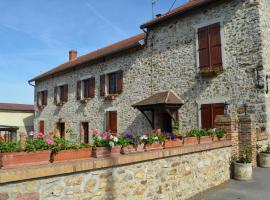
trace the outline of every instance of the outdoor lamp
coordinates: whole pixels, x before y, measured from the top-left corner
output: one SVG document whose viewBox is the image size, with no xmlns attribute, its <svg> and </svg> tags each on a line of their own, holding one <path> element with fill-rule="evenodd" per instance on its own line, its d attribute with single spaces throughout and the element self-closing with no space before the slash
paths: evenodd
<svg viewBox="0 0 270 200">
<path fill-rule="evenodd" d="M 227 116 L 228 114 L 228 109 L 230 104 L 226 101 L 224 104 L 224 115 Z"/>
<path fill-rule="evenodd" d="M 247 103 L 243 103 L 245 104 L 243 105 L 244 107 L 244 111 L 246 117 L 247 114 L 247 110 L 248 106 Z"/>
<path fill-rule="evenodd" d="M 262 78 L 259 73 L 259 69 L 257 67 L 256 69 L 256 88 L 261 89 L 262 89 L 264 88 L 264 84 Z"/>
</svg>

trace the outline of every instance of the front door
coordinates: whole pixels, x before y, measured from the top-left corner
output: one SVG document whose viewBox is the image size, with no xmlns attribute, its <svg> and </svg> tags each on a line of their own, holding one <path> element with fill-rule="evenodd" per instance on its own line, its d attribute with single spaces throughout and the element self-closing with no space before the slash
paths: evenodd
<svg viewBox="0 0 270 200">
<path fill-rule="evenodd" d="M 117 111 L 108 111 L 107 114 L 107 131 L 109 131 L 115 134 L 117 133 Z"/>
</svg>

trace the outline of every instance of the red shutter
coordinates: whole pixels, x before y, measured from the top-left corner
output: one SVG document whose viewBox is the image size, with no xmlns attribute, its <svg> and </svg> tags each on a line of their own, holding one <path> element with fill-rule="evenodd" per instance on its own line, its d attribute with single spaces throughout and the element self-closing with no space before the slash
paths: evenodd
<svg viewBox="0 0 270 200">
<path fill-rule="evenodd" d="M 201 105 L 201 121 L 202 129 L 204 129 L 208 130 L 212 128 L 212 113 L 211 104 L 204 104 L 206 105 Z"/>
<path fill-rule="evenodd" d="M 40 104 L 40 92 L 37 92 L 37 98 L 36 96 L 37 100 L 37 105 L 39 108 Z"/>
<path fill-rule="evenodd" d="M 44 91 L 44 105 L 47 106 L 48 100 L 48 90 Z"/>
<path fill-rule="evenodd" d="M 89 92 L 89 96 L 90 98 L 94 98 L 95 96 L 95 77 L 93 77 L 89 79 L 89 87 L 88 85 Z"/>
<path fill-rule="evenodd" d="M 64 102 L 67 102 L 68 100 L 68 85 L 64 85 Z"/>
<path fill-rule="evenodd" d="M 44 121 L 40 121 L 39 124 L 39 131 L 43 133 L 44 135 L 45 131 L 45 125 Z"/>
<path fill-rule="evenodd" d="M 209 46 L 208 31 L 208 27 L 206 27 L 198 30 L 198 38 L 199 50 L 198 48 L 199 54 L 199 63 L 200 68 L 207 67 L 211 66 L 210 65 L 209 52 Z"/>
<path fill-rule="evenodd" d="M 100 78 L 100 96 L 105 96 L 105 75 L 101 75 Z"/>
<path fill-rule="evenodd" d="M 77 100 L 81 100 L 81 85 L 82 81 L 77 81 L 77 93 L 76 91 L 77 95 Z"/>
<path fill-rule="evenodd" d="M 212 127 L 215 127 L 215 122 L 214 122 L 217 115 L 224 115 L 224 105 L 223 103 L 221 104 L 213 104 L 212 107 L 213 118 Z"/>
<path fill-rule="evenodd" d="M 58 87 L 55 87 L 54 90 L 54 104 L 57 105 L 58 101 L 58 96 L 57 98 L 58 94 Z"/>
<path fill-rule="evenodd" d="M 117 94 L 121 94 L 123 90 L 123 71 L 121 70 L 117 72 Z"/>
<path fill-rule="evenodd" d="M 217 24 L 211 25 L 209 28 L 209 32 L 210 56 L 210 64 L 211 66 L 215 66 L 219 67 L 222 66 L 222 58 L 221 41 L 220 29 L 220 25 L 218 22 Z"/>
<path fill-rule="evenodd" d="M 117 133 L 117 112 L 115 111 L 110 111 L 109 114 L 109 127 L 108 131 L 109 130 L 113 133 Z"/>
</svg>

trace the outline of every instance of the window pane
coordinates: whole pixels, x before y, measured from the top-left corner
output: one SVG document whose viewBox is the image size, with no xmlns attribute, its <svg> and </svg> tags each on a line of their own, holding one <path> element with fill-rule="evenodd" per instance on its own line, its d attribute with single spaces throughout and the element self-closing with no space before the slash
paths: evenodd
<svg viewBox="0 0 270 200">
<path fill-rule="evenodd" d="M 108 79 L 109 77 L 109 94 L 116 94 L 117 90 L 117 78 L 116 80 L 117 76 L 116 78 L 116 73 L 111 73 L 113 74 L 109 74 Z"/>
</svg>

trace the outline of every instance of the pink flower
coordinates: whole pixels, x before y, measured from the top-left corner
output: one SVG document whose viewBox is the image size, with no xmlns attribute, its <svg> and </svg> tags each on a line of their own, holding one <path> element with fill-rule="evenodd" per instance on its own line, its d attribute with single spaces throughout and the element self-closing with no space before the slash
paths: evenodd
<svg viewBox="0 0 270 200">
<path fill-rule="evenodd" d="M 107 133 L 105 132 L 100 135 L 102 138 L 106 138 L 107 137 Z"/>
<path fill-rule="evenodd" d="M 53 133 L 52 131 L 48 133 L 50 135 L 48 136 L 53 136 L 54 135 L 54 131 Z"/>
<path fill-rule="evenodd" d="M 94 135 L 98 135 L 99 134 L 97 130 L 95 129 L 93 132 Z"/>
<path fill-rule="evenodd" d="M 41 132 L 38 132 L 37 135 L 37 136 L 41 138 L 45 135 Z"/>
<path fill-rule="evenodd" d="M 53 145 L 54 143 L 54 141 L 53 140 L 48 138 L 47 141 L 47 142 L 49 145 Z"/>
</svg>

